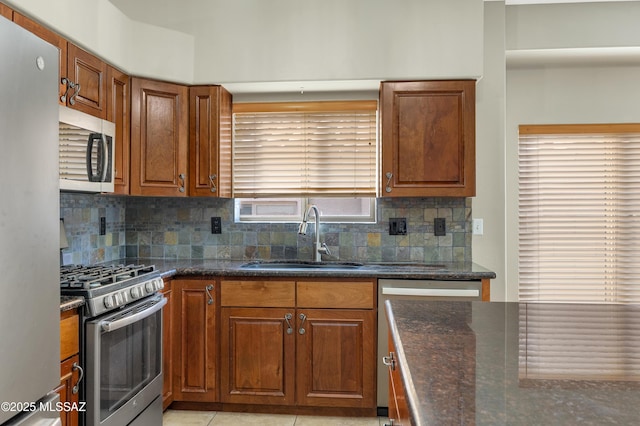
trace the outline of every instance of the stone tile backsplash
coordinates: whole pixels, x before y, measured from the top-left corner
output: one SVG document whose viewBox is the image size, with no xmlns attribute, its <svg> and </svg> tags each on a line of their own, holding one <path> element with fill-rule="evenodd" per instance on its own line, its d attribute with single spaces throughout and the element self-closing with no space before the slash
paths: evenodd
<svg viewBox="0 0 640 426">
<path fill-rule="evenodd" d="M 242 260 L 265 259 L 313 259 L 312 249 L 316 234 L 312 223 L 306 236 L 297 235 L 298 223 L 234 223 L 232 199 L 150 197 L 136 197 L 67 193 L 61 193 L 60 202 L 70 247 L 63 251 L 63 263 L 96 263 L 125 257 L 145 257 L 171 259 L 223 259 Z M 426 262 L 449 261 L 471 261 L 471 198 L 378 198 L 377 224 L 341 223 L 321 223 L 321 234 L 336 259 L 353 261 L 407 261 Z M 388 220 L 392 217 L 407 217 L 407 236 L 388 236 Z M 447 236 L 439 237 L 433 236 L 433 221 L 434 217 L 445 217 L 447 224 Z M 211 234 L 210 217 L 222 217 L 222 234 Z M 99 236 L 99 217 L 106 217 L 107 235 Z"/>
</svg>

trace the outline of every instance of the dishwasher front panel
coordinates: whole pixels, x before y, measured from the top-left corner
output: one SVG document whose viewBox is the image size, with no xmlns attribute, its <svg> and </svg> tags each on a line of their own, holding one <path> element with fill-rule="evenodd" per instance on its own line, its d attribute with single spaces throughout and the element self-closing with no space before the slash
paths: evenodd
<svg viewBox="0 0 640 426">
<path fill-rule="evenodd" d="M 482 282 L 478 280 L 471 281 L 392 279 L 378 279 L 378 312 L 377 387 L 377 407 L 388 407 L 388 390 L 389 386 L 388 367 L 382 363 L 382 357 L 388 355 L 388 325 L 384 307 L 385 300 L 394 299 L 408 299 L 438 301 L 482 301 Z"/>
</svg>

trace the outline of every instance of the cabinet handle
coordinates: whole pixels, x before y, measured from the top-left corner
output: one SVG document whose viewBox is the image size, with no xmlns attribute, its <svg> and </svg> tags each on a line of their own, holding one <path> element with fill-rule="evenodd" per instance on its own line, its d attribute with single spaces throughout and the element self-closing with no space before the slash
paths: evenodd
<svg viewBox="0 0 640 426">
<path fill-rule="evenodd" d="M 213 298 L 210 292 L 215 287 L 211 284 L 209 285 L 207 285 L 205 289 L 207 294 L 209 298 L 207 302 L 208 306 L 209 305 L 213 304 Z"/>
<path fill-rule="evenodd" d="M 395 363 L 396 365 L 395 359 L 394 352 L 390 352 L 389 356 L 383 356 L 382 359 L 383 364 L 390 367 L 392 369 L 390 370 L 395 370 Z"/>
<path fill-rule="evenodd" d="M 74 371 L 78 370 L 80 371 L 80 375 L 78 380 L 76 384 L 72 389 L 72 394 L 77 394 L 79 391 L 79 386 L 82 380 L 83 380 L 84 372 L 82 368 L 78 363 L 74 363 L 72 367 Z"/>
<path fill-rule="evenodd" d="M 82 86 L 78 83 L 71 83 L 75 86 L 75 90 L 74 92 L 69 99 L 69 103 L 70 105 L 74 105 L 76 101 L 75 100 L 80 91 L 81 87 Z"/>
<path fill-rule="evenodd" d="M 217 177 L 216 173 L 212 175 L 209 175 L 209 178 L 211 186 L 210 190 L 213 194 L 214 193 L 217 191 L 217 188 L 214 181 Z"/>
<path fill-rule="evenodd" d="M 306 331 L 303 326 L 306 319 L 307 318 L 305 314 L 301 313 L 300 315 L 299 313 L 299 318 L 301 321 L 299 331 L 298 329 L 299 334 L 304 335 Z"/>
<path fill-rule="evenodd" d="M 184 193 L 185 191 L 185 175 L 181 173 L 182 174 L 179 174 L 180 183 L 179 192 Z"/>
<path fill-rule="evenodd" d="M 60 98 L 61 102 L 66 104 L 67 100 L 67 96 L 70 90 L 74 88 L 75 88 L 75 83 L 74 83 L 65 77 L 61 78 L 61 83 L 66 86 L 65 92 Z"/>
<path fill-rule="evenodd" d="M 387 179 L 386 188 L 385 186 L 385 191 L 388 193 L 392 192 L 392 188 L 390 185 L 393 175 L 391 172 L 387 172 L 385 175 Z"/>
<path fill-rule="evenodd" d="M 285 320 L 288 328 L 287 328 L 286 332 L 290 335 L 293 333 L 293 329 L 290 322 L 293 316 L 291 313 L 287 313 L 284 317 Z"/>
</svg>

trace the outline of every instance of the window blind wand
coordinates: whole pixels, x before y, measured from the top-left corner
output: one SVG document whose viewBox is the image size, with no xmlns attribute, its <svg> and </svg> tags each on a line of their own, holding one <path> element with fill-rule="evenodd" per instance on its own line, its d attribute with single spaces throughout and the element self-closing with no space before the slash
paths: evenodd
<svg viewBox="0 0 640 426">
<path fill-rule="evenodd" d="M 315 217 L 315 241 L 314 248 L 315 250 L 314 261 L 318 262 L 322 261 L 322 254 L 331 255 L 331 253 L 326 243 L 320 243 L 320 222 L 319 218 L 320 216 L 318 208 L 315 204 L 311 204 L 307 209 L 303 216 L 302 221 L 299 226 L 298 233 L 300 235 L 306 235 L 309 215 L 313 209 Z"/>
</svg>

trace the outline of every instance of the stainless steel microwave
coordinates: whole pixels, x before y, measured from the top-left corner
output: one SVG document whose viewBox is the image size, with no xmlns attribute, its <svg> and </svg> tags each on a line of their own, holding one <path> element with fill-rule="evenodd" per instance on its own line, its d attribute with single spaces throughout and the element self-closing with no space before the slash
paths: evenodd
<svg viewBox="0 0 640 426">
<path fill-rule="evenodd" d="M 60 190 L 91 192 L 114 192 L 114 162 L 115 148 L 113 139 L 115 134 L 115 124 L 110 122 L 64 106 L 60 106 L 59 113 L 59 156 Z"/>
</svg>

